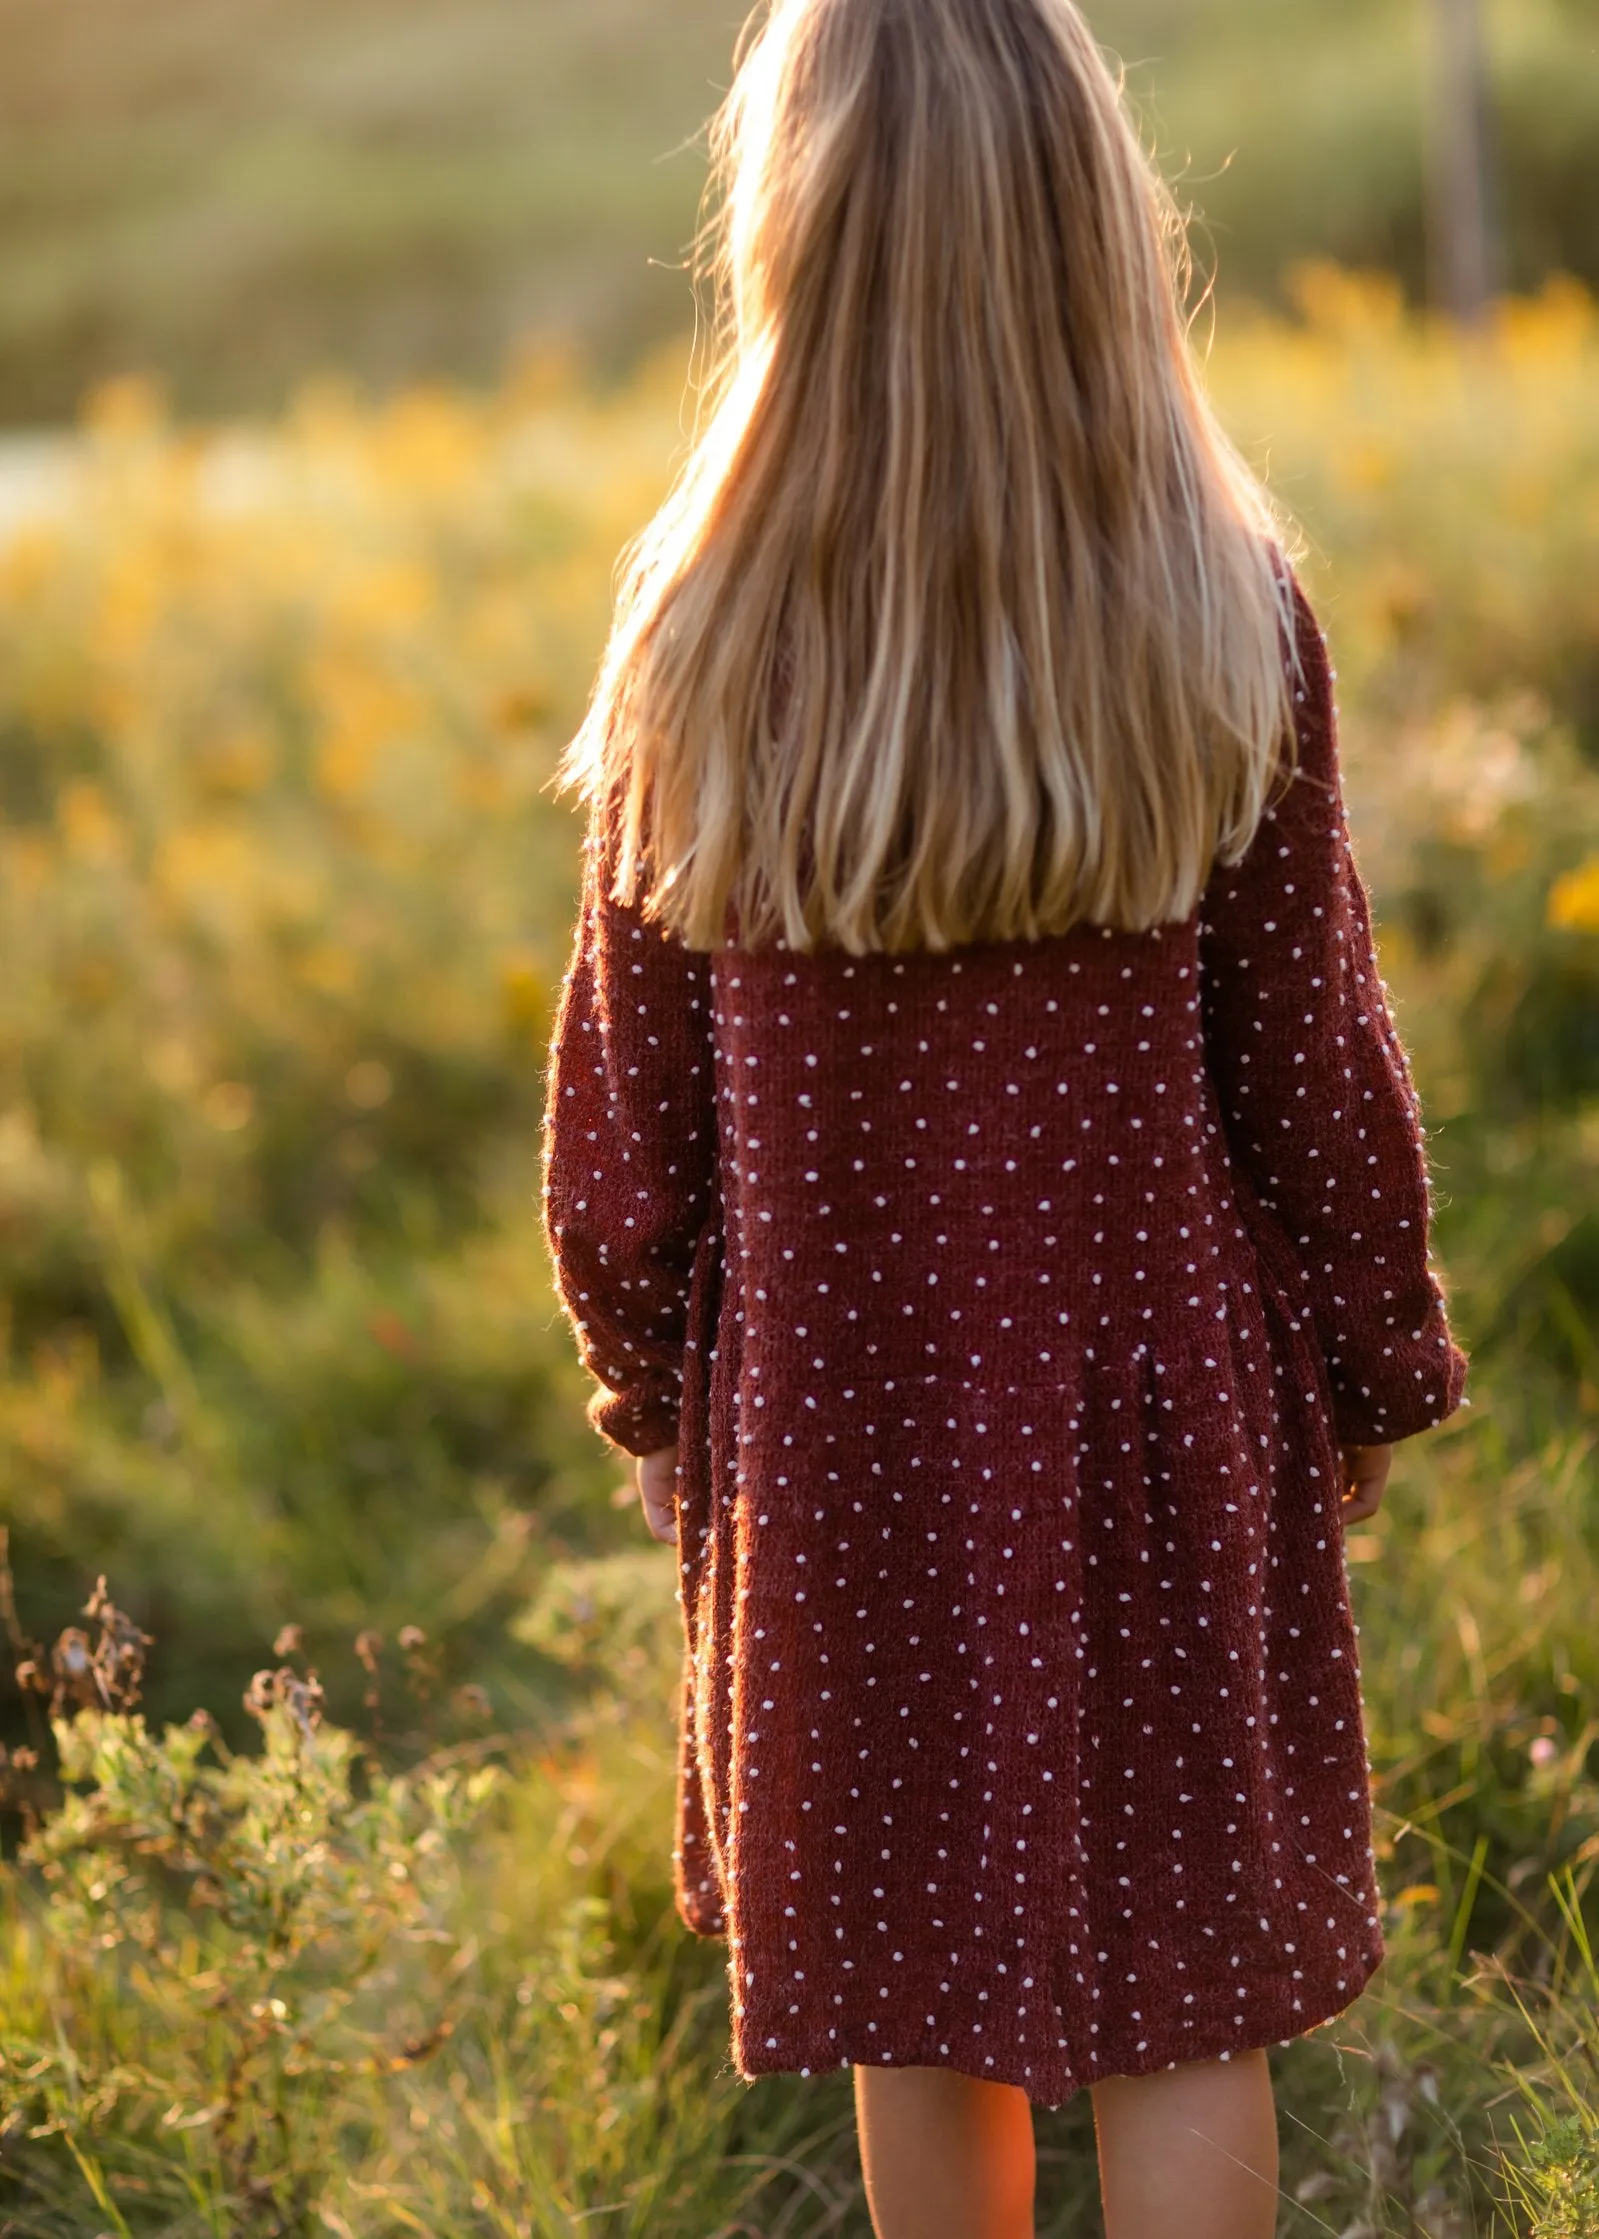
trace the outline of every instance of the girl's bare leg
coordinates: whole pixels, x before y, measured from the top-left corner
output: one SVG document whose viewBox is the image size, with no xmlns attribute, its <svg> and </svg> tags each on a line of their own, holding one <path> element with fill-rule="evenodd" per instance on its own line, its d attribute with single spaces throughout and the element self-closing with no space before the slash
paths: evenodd
<svg viewBox="0 0 1599 2239">
<path fill-rule="evenodd" d="M 1020 2087 L 985 2081 L 948 2068 L 855 2066 L 853 2070 L 857 2122 L 868 2203 L 877 2239 L 1034 2239 L 1033 2211 L 1036 2163 L 1030 2103 Z"/>
<path fill-rule="evenodd" d="M 1271 2239 L 1276 2229 L 1279 2172 L 1276 2116 L 1266 2052 L 1252 2051 L 1231 2058 L 1191 2064 L 1138 2077 L 1108 2077 L 1091 2087 L 1108 2239 L 1262 2239 Z"/>
</svg>

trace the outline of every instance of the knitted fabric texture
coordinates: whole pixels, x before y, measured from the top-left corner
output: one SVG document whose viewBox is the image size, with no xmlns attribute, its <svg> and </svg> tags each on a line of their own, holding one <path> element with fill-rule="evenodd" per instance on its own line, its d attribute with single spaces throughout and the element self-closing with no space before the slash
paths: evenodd
<svg viewBox="0 0 1599 2239">
<path fill-rule="evenodd" d="M 743 2076 L 853 2064 L 953 2066 L 1056 2106 L 1089 2082 L 1287 2041 L 1350 2005 L 1383 1958 L 1356 1644 L 1341 1546 L 1339 1445 L 1394 1441 L 1445 1419 L 1461 1401 L 1465 1367 L 1429 1257 L 1430 1201 L 1421 1113 L 1382 984 L 1343 809 L 1328 649 L 1296 586 L 1299 764 L 1237 868 L 1218 867 L 1195 916 L 1137 935 L 1103 930 L 894 956 L 726 948 L 699 954 L 607 896 L 596 840 L 586 842 L 582 909 L 549 1052 L 543 1217 L 561 1301 L 595 1385 L 589 1420 L 623 1454 L 679 1445 L 678 1567 L 684 1638 L 674 1862 L 678 1913 L 696 1934 L 727 1938 L 734 2064 Z"/>
</svg>

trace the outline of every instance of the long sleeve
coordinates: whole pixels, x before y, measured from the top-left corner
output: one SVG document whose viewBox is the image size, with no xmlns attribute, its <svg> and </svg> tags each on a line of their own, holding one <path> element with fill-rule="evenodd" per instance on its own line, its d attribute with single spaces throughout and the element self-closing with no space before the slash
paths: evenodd
<svg viewBox="0 0 1599 2239">
<path fill-rule="evenodd" d="M 1343 1444 L 1388 1443 L 1440 1422 L 1460 1405 L 1467 1362 L 1451 1336 L 1443 1291 L 1430 1262 L 1431 1199 L 1424 1131 L 1407 1059 L 1386 1001 L 1373 941 L 1368 899 L 1351 850 L 1339 772 L 1334 677 L 1322 632 L 1296 583 L 1299 767 L 1238 866 L 1214 871 L 1200 911 L 1202 998 L 1206 1053 L 1232 1158 L 1288 1239 L 1303 1280 L 1303 1298 L 1329 1370 L 1337 1436 Z"/>
<path fill-rule="evenodd" d="M 595 824 L 591 822 L 584 849 L 581 903 L 573 951 L 558 1004 L 547 1069 L 543 1141 L 543 1218 L 559 1299 L 574 1331 L 582 1363 L 599 1382 L 586 1411 L 594 1429 L 621 1451 L 638 1456 L 669 1446 L 677 1437 L 690 1276 L 699 1236 L 716 1203 L 718 1184 L 709 959 L 605 894 Z"/>
</svg>

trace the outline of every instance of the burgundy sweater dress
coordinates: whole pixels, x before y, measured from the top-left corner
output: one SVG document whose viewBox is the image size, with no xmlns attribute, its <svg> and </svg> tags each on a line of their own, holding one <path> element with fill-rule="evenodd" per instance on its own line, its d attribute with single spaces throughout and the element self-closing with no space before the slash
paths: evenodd
<svg viewBox="0 0 1599 2239">
<path fill-rule="evenodd" d="M 698 953 L 605 896 L 591 827 L 580 920 L 550 1045 L 543 1215 L 561 1301 L 595 1385 L 590 1422 L 630 1456 L 678 1443 L 683 1676 L 674 1861 L 677 1907 L 688 1929 L 727 1940 L 734 2066 L 743 2077 L 861 2064 L 949 2066 L 1055 2106 L 1092 2081 L 1288 2041 L 1349 2006 L 1383 1958 L 1358 1670 L 1339 1519 L 1338 1446 L 1403 1439 L 1455 1410 L 1466 1372 L 1429 1259 L 1430 1192 L 1419 1107 L 1382 986 L 1340 794 L 1332 673 L 1320 629 L 1297 591 L 1300 767 L 1237 869 L 1218 868 L 1196 915 L 1138 936 L 1101 930 L 895 956 L 727 947 Z"/>
</svg>

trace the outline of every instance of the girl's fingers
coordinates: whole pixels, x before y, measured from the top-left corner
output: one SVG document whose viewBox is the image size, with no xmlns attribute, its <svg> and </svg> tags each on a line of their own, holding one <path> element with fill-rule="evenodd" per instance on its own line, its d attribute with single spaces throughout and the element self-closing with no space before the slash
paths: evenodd
<svg viewBox="0 0 1599 2239">
<path fill-rule="evenodd" d="M 655 1539 L 664 1543 L 675 1543 L 677 1536 L 677 1525 L 675 1512 L 663 1513 L 646 1502 L 644 1506 L 647 1527 Z"/>
<path fill-rule="evenodd" d="M 1345 1491 L 1340 1510 L 1342 1521 L 1347 1525 L 1366 1520 L 1378 1512 L 1384 1496 L 1391 1463 L 1392 1447 L 1385 1445 L 1370 1447 L 1343 1448 L 1341 1459 L 1344 1473 Z"/>
<path fill-rule="evenodd" d="M 666 1542 L 675 1541 L 677 1534 L 675 1502 L 663 1503 L 657 1495 L 641 1488 L 641 1502 L 647 1526 L 654 1538 Z"/>
<path fill-rule="evenodd" d="M 675 1447 L 640 1459 L 638 1467 L 638 1488 L 647 1526 L 654 1538 L 664 1543 L 673 1543 L 677 1537 L 676 1492 L 677 1457 Z"/>
</svg>

